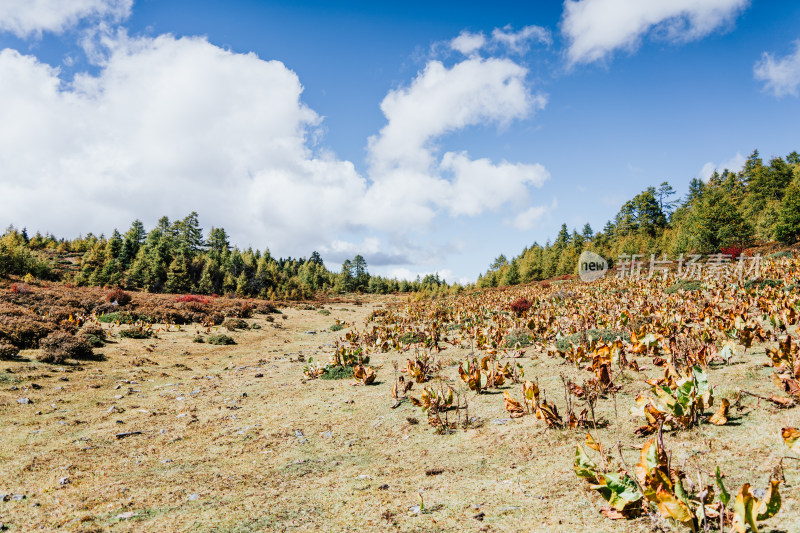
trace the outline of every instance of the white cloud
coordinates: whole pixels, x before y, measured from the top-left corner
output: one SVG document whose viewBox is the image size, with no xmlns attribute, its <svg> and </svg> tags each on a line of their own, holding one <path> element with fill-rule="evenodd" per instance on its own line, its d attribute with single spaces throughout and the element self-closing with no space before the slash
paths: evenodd
<svg viewBox="0 0 800 533">
<path fill-rule="evenodd" d="M 485 45 L 486 39 L 482 33 L 472 33 L 464 30 L 455 38 L 450 41 L 450 47 L 455 50 L 465 55 L 471 55 Z"/>
<path fill-rule="evenodd" d="M 544 27 L 531 25 L 524 27 L 520 30 L 515 32 L 510 24 L 502 28 L 494 28 L 489 39 L 482 33 L 474 33 L 464 30 L 455 38 L 446 43 L 450 48 L 468 56 L 473 56 L 484 47 L 494 51 L 507 51 L 518 54 L 523 54 L 528 51 L 532 42 L 548 45 L 552 44 L 552 36 L 550 31 Z"/>
<path fill-rule="evenodd" d="M 507 219 L 504 223 L 508 224 L 521 231 L 528 231 L 532 229 L 547 215 L 553 212 L 558 206 L 557 199 L 554 198 L 550 206 L 545 205 L 533 206 L 519 213 L 511 219 Z"/>
<path fill-rule="evenodd" d="M 727 161 L 721 164 L 717 164 L 710 162 L 705 163 L 699 172 L 697 177 L 707 182 L 714 172 L 714 171 L 727 169 L 733 172 L 737 172 L 741 170 L 746 162 L 746 158 L 740 153 L 738 152 Z"/>
<path fill-rule="evenodd" d="M 561 29 L 569 41 L 569 47 L 567 53 L 569 64 L 589 63 L 606 58 L 616 49 L 634 50 L 644 35 L 649 33 L 672 42 L 683 42 L 702 38 L 718 28 L 732 22 L 741 10 L 749 4 L 748 0 L 565 0 Z"/>
<path fill-rule="evenodd" d="M 492 40 L 504 46 L 511 51 L 519 54 L 523 54 L 528 50 L 531 40 L 549 46 L 552 42 L 552 36 L 548 29 L 538 26 L 526 26 L 517 32 L 513 31 L 511 26 L 509 25 L 501 29 L 496 27 L 492 33 Z"/>
<path fill-rule="evenodd" d="M 98 74 L 79 73 L 68 83 L 58 69 L 10 49 L 0 51 L 0 191 L 0 221 L 65 236 L 94 231 L 124 230 L 136 217 L 151 225 L 165 213 L 173 219 L 197 210 L 204 228 L 224 226 L 235 242 L 299 257 L 317 249 L 337 258 L 362 254 L 374 265 L 399 265 L 423 262 L 428 241 L 405 245 L 410 230 L 427 230 L 436 216 L 473 216 L 527 200 L 529 187 L 539 187 L 550 176 L 542 165 L 472 159 L 464 152 L 441 153 L 436 143 L 448 133 L 478 125 L 501 126 L 526 117 L 545 105 L 546 96 L 532 93 L 525 82 L 526 70 L 512 60 L 472 57 L 450 67 L 433 60 L 407 86 L 391 91 L 380 105 L 388 122 L 368 143 L 369 172 L 361 176 L 352 164 L 323 149 L 310 149 L 323 120 L 301 101 L 303 88 L 297 76 L 282 63 L 224 50 L 199 37 L 129 37 L 124 30 L 102 30 L 92 39 L 99 66 Z"/>
<path fill-rule="evenodd" d="M 466 153 L 446 153 L 440 159 L 435 142 L 445 134 L 471 126 L 493 123 L 504 125 L 515 119 L 525 118 L 546 104 L 546 95 L 531 94 L 525 84 L 526 69 L 507 59 L 472 57 L 448 68 L 438 61 L 431 61 L 409 86 L 391 91 L 380 105 L 388 121 L 377 136 L 370 137 L 368 145 L 368 157 L 373 184 L 366 197 L 367 205 L 378 207 L 369 210 L 372 222 L 388 228 L 399 225 L 425 225 L 434 218 L 437 206 L 448 209 L 452 215 L 466 214 L 474 216 L 524 195 L 526 183 L 539 187 L 548 176 L 546 170 L 538 165 L 494 164 L 487 160 L 471 161 Z M 447 173 L 451 179 L 442 176 Z"/>
<path fill-rule="evenodd" d="M 2 0 L 0 4 L 0 30 L 10 32 L 22 38 L 34 35 L 40 36 L 44 32 L 62 33 L 67 29 L 75 25 L 82 19 L 107 20 L 114 22 L 122 20 L 129 17 L 133 0 Z"/>
<path fill-rule="evenodd" d="M 761 60 L 754 65 L 754 75 L 756 79 L 765 82 L 764 89 L 772 92 L 777 97 L 788 95 L 797 96 L 800 85 L 800 39 L 794 42 L 795 52 L 776 60 L 771 54 L 764 52 Z"/>
</svg>

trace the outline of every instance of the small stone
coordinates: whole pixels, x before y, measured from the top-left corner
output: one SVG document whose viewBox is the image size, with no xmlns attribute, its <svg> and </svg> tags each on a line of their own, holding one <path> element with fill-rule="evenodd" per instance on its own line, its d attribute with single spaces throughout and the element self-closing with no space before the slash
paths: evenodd
<svg viewBox="0 0 800 533">
<path fill-rule="evenodd" d="M 188 497 L 189 501 L 195 501 L 200 499 L 200 495 L 196 493 L 191 495 Z"/>
<path fill-rule="evenodd" d="M 15 494 L 11 496 L 11 500 L 16 501 L 21 501 L 25 499 L 26 499 L 26 495 L 22 494 Z"/>
<path fill-rule="evenodd" d="M 18 404 L 22 404 L 25 405 L 34 403 L 27 397 L 25 398 L 18 398 L 17 401 Z"/>
<path fill-rule="evenodd" d="M 59 480 L 59 484 L 63 486 L 63 485 L 67 485 L 71 483 L 71 481 L 69 477 L 64 477 L 60 479 Z"/>
<path fill-rule="evenodd" d="M 245 392 L 243 392 L 241 396 L 244 397 L 248 397 L 248 394 Z"/>
<path fill-rule="evenodd" d="M 264 374 L 262 373 L 258 373 L 253 376 L 256 378 L 260 378 L 264 376 Z"/>
<path fill-rule="evenodd" d="M 498 425 L 506 424 L 509 420 L 510 419 L 495 419 L 491 421 L 493 422 L 491 423 Z"/>
<path fill-rule="evenodd" d="M 137 514 L 133 511 L 127 511 L 129 512 L 122 513 L 116 516 L 116 519 L 123 520 L 125 520 L 133 518 Z"/>
<path fill-rule="evenodd" d="M 295 429 L 297 430 L 294 430 L 295 436 L 299 438 L 303 437 L 304 435 L 303 431 L 299 429 Z"/>
<path fill-rule="evenodd" d="M 38 390 L 42 389 L 42 386 L 35 383 L 31 383 L 30 385 L 34 390 Z"/>
<path fill-rule="evenodd" d="M 174 462 L 172 459 L 165 459 L 161 461 L 162 464 L 166 464 Z"/>
<path fill-rule="evenodd" d="M 327 431 L 323 433 L 322 432 L 322 437 L 325 438 L 331 438 L 332 436 L 332 431 Z"/>
<path fill-rule="evenodd" d="M 125 396 L 121 395 L 115 395 L 114 398 L 118 400 L 122 399 Z"/>
<path fill-rule="evenodd" d="M 518 506 L 504 506 L 499 509 L 500 514 L 501 513 L 509 512 L 511 511 L 518 510 L 521 508 Z"/>
<path fill-rule="evenodd" d="M 383 484 L 378 487 L 378 490 L 387 490 L 389 489 L 389 485 L 387 484 Z"/>
</svg>

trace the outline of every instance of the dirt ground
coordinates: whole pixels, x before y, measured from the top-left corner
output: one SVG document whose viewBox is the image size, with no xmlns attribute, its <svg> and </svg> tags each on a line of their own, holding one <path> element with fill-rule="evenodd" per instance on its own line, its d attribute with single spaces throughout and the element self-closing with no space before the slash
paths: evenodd
<svg viewBox="0 0 800 533">
<path fill-rule="evenodd" d="M 197 335 L 208 336 L 206 329 L 193 325 L 159 331 L 156 339 L 136 340 L 116 336 L 121 326 L 104 325 L 113 341 L 99 350 L 107 360 L 71 366 L 37 363 L 34 350 L 21 352 L 26 361 L 0 362 L 0 497 L 0 523 L 10 531 L 186 531 L 209 532 L 282 531 L 653 531 L 656 526 L 672 532 L 673 525 L 644 518 L 610 521 L 598 512 L 604 501 L 572 470 L 575 445 L 584 440 L 585 431 L 549 429 L 532 415 L 512 420 L 504 409 L 502 389 L 485 395 L 465 391 L 454 362 L 465 360 L 469 350 L 450 347 L 439 355 L 445 380 L 467 397 L 474 427 L 439 436 L 419 409 L 407 401 L 392 410 L 393 361 L 403 365 L 409 353 L 373 353 L 370 365 L 378 371 L 375 385 L 354 387 L 351 380 L 307 380 L 302 373 L 309 357 L 325 361 L 342 332 L 329 331 L 336 319 L 363 330 L 366 316 L 389 301 L 374 299 L 360 305 L 336 304 L 310 309 L 284 308 L 281 315 L 257 315 L 246 322 L 262 327 L 232 332 L 237 345 L 221 346 L 192 342 Z M 664 437 L 674 463 L 708 483 L 717 464 L 726 475 L 728 490 L 735 493 L 745 481 L 763 488 L 781 458 L 792 455 L 781 442 L 780 427 L 800 425 L 800 409 L 783 410 L 752 397 L 744 397 L 728 426 L 706 425 Z M 643 439 L 632 435 L 638 423 L 629 414 L 636 393 L 644 389 L 643 379 L 663 374 L 663 369 L 654 368 L 620 379 L 624 386 L 615 401 L 602 400 L 597 415 L 609 424 L 598 433 L 609 446 L 621 440 L 628 465 L 635 465 Z M 708 373 L 717 398 L 732 398 L 743 388 L 758 394 L 775 393 L 763 348 L 752 348 L 746 356 Z M 536 377 L 547 398 L 563 408 L 561 376 L 586 376 L 572 365 L 529 349 L 520 360 L 527 379 Z M 800 460 L 783 460 L 782 511 L 762 525 L 762 531 L 800 531 Z M 519 385 L 504 386 L 519 399 Z"/>
</svg>

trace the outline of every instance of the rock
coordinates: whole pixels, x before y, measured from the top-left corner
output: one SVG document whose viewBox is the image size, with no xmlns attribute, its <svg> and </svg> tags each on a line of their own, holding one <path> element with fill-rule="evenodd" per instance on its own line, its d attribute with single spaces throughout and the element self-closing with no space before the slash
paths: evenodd
<svg viewBox="0 0 800 533">
<path fill-rule="evenodd" d="M 189 501 L 195 501 L 200 499 L 200 495 L 196 493 L 191 495 L 188 497 Z"/>
<path fill-rule="evenodd" d="M 509 512 L 511 511 L 518 510 L 521 508 L 518 506 L 504 506 L 499 509 L 500 514 L 501 513 Z"/>
<path fill-rule="evenodd" d="M 389 485 L 387 484 L 383 484 L 378 487 L 378 490 L 387 490 L 389 489 Z"/>
<path fill-rule="evenodd" d="M 116 519 L 121 520 L 125 520 L 130 519 L 136 516 L 136 513 L 133 511 L 127 511 L 129 512 L 122 513 L 116 516 Z"/>
<path fill-rule="evenodd" d="M 327 431 L 323 433 L 322 432 L 322 437 L 325 438 L 331 438 L 332 436 L 332 431 Z"/>
<path fill-rule="evenodd" d="M 42 388 L 42 386 L 35 383 L 31 383 L 30 385 L 32 389 L 37 390 L 43 389 Z"/>
<path fill-rule="evenodd" d="M 11 500 L 16 501 L 21 501 L 25 499 L 26 499 L 26 495 L 22 494 L 15 494 L 11 496 Z"/>
<path fill-rule="evenodd" d="M 510 419 L 495 419 L 491 421 L 493 422 L 491 423 L 498 425 L 506 424 Z"/>
<path fill-rule="evenodd" d="M 317 334 L 317 331 L 313 330 L 308 330 L 310 331 L 305 331 L 304 334 L 315 335 Z"/>
<path fill-rule="evenodd" d="M 128 432 L 118 433 L 115 435 L 117 439 L 122 439 L 131 436 L 140 435 L 143 433 L 140 431 L 130 431 L 132 432 Z"/>
<path fill-rule="evenodd" d="M 26 397 L 24 398 L 18 398 L 17 401 L 18 404 L 22 404 L 25 405 L 34 403 L 28 398 Z"/>
<path fill-rule="evenodd" d="M 256 378 L 260 378 L 264 376 L 264 374 L 262 373 L 258 373 L 253 376 Z"/>
<path fill-rule="evenodd" d="M 59 480 L 59 485 L 67 485 L 71 483 L 71 481 L 69 477 L 64 477 Z"/>
<path fill-rule="evenodd" d="M 119 413 L 123 413 L 125 410 L 114 405 L 113 405 L 107 410 L 107 414 Z"/>
</svg>

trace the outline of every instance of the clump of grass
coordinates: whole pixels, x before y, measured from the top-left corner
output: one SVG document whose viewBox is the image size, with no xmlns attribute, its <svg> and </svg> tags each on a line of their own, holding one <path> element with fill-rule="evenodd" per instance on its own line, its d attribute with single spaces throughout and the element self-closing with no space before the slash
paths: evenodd
<svg viewBox="0 0 800 533">
<path fill-rule="evenodd" d="M 780 251 L 768 255 L 767 257 L 771 259 L 776 259 L 786 257 L 791 257 L 792 253 L 789 251 Z"/>
<path fill-rule="evenodd" d="M 766 287 L 771 287 L 776 288 L 781 286 L 782 282 L 778 280 L 770 279 L 764 279 L 760 280 L 749 280 L 744 283 L 744 289 L 762 289 Z"/>
<path fill-rule="evenodd" d="M 261 325 L 258 324 L 258 323 L 254 323 L 249 326 L 251 328 L 249 329 L 257 330 L 261 329 Z"/>
<path fill-rule="evenodd" d="M 88 342 L 84 339 L 63 331 L 54 331 L 40 341 L 41 352 L 37 358 L 40 361 L 48 363 L 60 364 L 69 359 L 94 359 L 95 355 L 92 348 Z"/>
<path fill-rule="evenodd" d="M 214 345 L 231 345 L 236 344 L 233 338 L 229 336 L 222 334 L 218 334 L 216 335 L 212 335 L 208 337 L 207 342 Z"/>
<path fill-rule="evenodd" d="M 87 343 L 93 348 L 99 348 L 105 345 L 104 340 L 92 334 L 86 334 L 85 332 L 81 332 L 81 337 L 86 340 Z"/>
<path fill-rule="evenodd" d="M 696 280 L 681 280 L 664 290 L 664 294 L 671 294 L 675 293 L 679 290 L 690 291 L 701 290 L 702 286 L 700 282 Z"/>
<path fill-rule="evenodd" d="M 106 323 L 110 323 L 129 324 L 133 323 L 138 320 L 138 317 L 134 314 L 130 312 L 113 312 L 111 313 L 106 313 L 101 315 L 97 318 L 99 322 Z"/>
<path fill-rule="evenodd" d="M 507 334 L 505 338 L 505 346 L 512 348 L 516 346 L 525 347 L 531 345 L 533 340 L 532 337 L 528 331 L 522 328 L 516 328 Z"/>
<path fill-rule="evenodd" d="M 330 326 L 329 330 L 333 332 L 339 331 L 343 329 L 345 327 L 340 323 L 338 322 Z"/>
<path fill-rule="evenodd" d="M 630 337 L 626 332 L 609 329 L 591 329 L 581 333 L 576 333 L 563 337 L 555 342 L 555 346 L 558 350 L 563 351 L 569 350 L 571 344 L 580 345 L 578 344 L 588 343 L 591 338 L 605 343 L 612 342 L 618 337 L 625 341 L 630 341 Z"/>
<path fill-rule="evenodd" d="M 238 329 L 249 329 L 248 323 L 246 321 L 239 318 L 228 318 L 221 324 L 230 331 L 234 331 Z"/>
<path fill-rule="evenodd" d="M 420 342 L 425 342 L 425 337 L 423 333 L 410 331 L 403 334 L 398 339 L 401 343 L 406 344 L 410 344 Z"/>
<path fill-rule="evenodd" d="M 192 342 L 197 343 L 205 343 L 205 342 L 204 338 L 200 335 L 198 335 L 193 338 Z"/>
<path fill-rule="evenodd" d="M 152 337 L 152 331 L 141 328 L 128 328 L 130 329 L 121 330 L 119 334 L 121 337 L 135 339 L 146 339 Z"/>
<path fill-rule="evenodd" d="M 321 309 L 317 312 L 320 314 L 324 316 L 328 316 L 332 313 L 329 310 L 325 309 Z"/>
<path fill-rule="evenodd" d="M 353 377 L 353 366 L 337 365 L 334 365 L 325 367 L 325 372 L 321 374 L 320 379 L 331 380 L 347 379 Z"/>
</svg>

